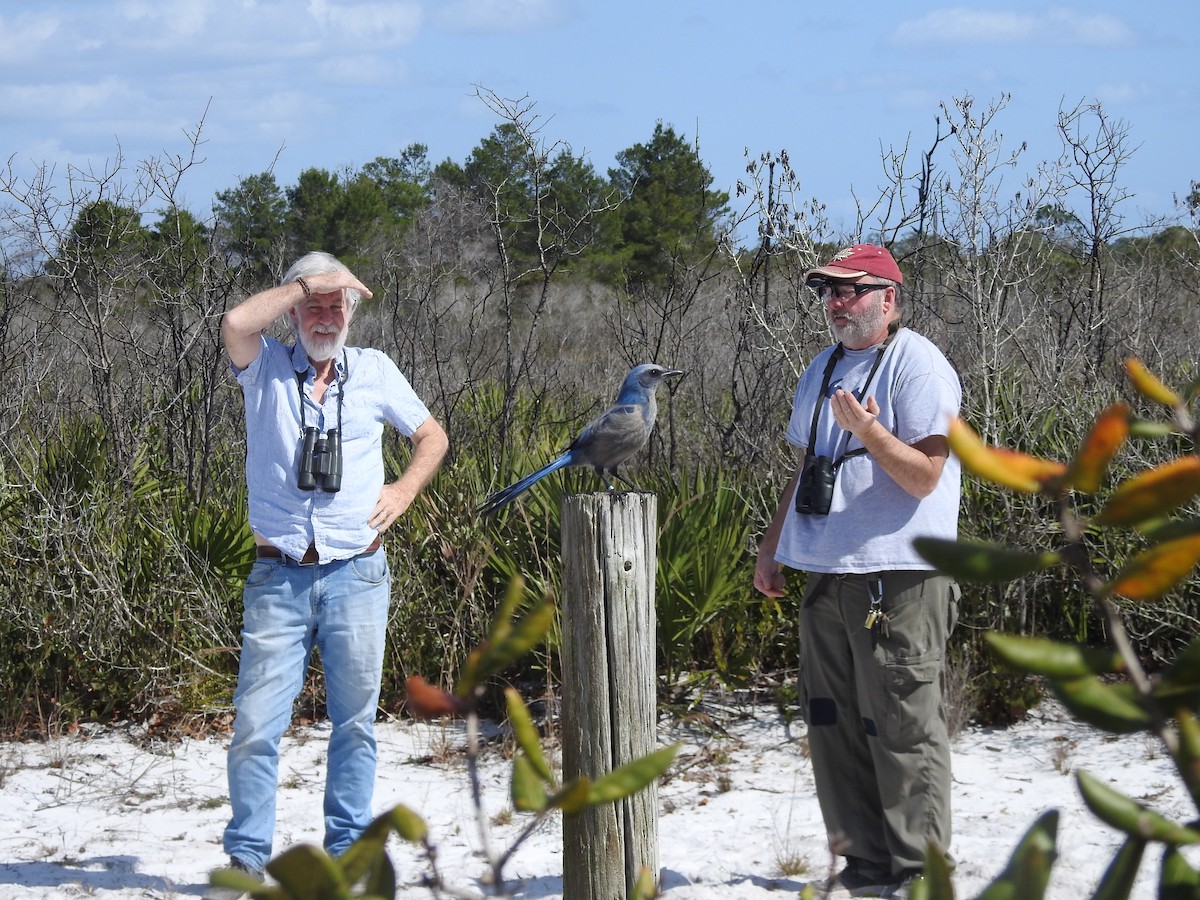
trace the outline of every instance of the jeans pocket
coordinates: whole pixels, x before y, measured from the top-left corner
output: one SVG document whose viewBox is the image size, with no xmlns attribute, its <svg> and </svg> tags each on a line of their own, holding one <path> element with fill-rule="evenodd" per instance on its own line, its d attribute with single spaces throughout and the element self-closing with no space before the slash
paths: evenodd
<svg viewBox="0 0 1200 900">
<path fill-rule="evenodd" d="M 267 583 L 283 564 L 281 560 L 270 558 L 255 559 L 245 582 L 246 588 L 254 588 L 259 587 Z"/>
<path fill-rule="evenodd" d="M 384 582 L 387 578 L 389 571 L 386 552 L 382 547 L 373 553 L 351 559 L 351 568 L 356 578 L 368 585 L 378 585 Z"/>
</svg>

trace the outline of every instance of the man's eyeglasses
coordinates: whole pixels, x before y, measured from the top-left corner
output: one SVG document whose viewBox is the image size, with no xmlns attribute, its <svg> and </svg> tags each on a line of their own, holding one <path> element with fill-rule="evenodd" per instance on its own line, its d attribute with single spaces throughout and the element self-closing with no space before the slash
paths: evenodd
<svg viewBox="0 0 1200 900">
<path fill-rule="evenodd" d="M 814 280 L 807 283 L 807 287 L 815 291 L 824 303 L 835 297 L 842 300 L 858 298 L 869 292 L 885 289 L 891 285 L 882 284 L 837 282 Z"/>
</svg>

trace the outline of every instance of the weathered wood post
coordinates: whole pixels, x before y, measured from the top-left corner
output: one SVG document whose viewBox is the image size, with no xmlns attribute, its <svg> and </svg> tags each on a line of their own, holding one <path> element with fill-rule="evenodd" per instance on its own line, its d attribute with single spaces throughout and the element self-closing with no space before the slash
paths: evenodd
<svg viewBox="0 0 1200 900">
<path fill-rule="evenodd" d="M 656 734 L 654 587 L 656 570 L 657 503 L 653 493 L 613 493 L 564 496 L 562 513 L 563 781 L 582 775 L 595 779 L 623 764 L 657 749 Z M 625 900 L 643 865 L 658 877 L 658 801 L 655 783 L 626 800 L 587 809 L 580 815 L 564 817 L 563 897 L 573 900 Z"/>
</svg>

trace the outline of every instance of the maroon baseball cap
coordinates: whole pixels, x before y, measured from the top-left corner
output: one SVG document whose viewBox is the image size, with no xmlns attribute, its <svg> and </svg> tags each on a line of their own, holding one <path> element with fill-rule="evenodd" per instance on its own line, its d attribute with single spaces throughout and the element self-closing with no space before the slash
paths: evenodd
<svg viewBox="0 0 1200 900">
<path fill-rule="evenodd" d="M 810 270 L 804 276 L 806 281 L 815 276 L 839 279 L 852 279 L 867 275 L 888 279 L 899 284 L 903 282 L 903 277 L 895 260 L 889 251 L 883 247 L 869 244 L 857 244 L 841 250 L 824 266 Z"/>
</svg>

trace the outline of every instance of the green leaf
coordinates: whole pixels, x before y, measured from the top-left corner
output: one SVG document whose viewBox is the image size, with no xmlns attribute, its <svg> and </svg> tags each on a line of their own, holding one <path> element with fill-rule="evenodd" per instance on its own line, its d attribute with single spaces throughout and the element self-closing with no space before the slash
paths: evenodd
<svg viewBox="0 0 1200 900">
<path fill-rule="evenodd" d="M 548 598 L 531 610 L 514 625 L 510 634 L 502 641 L 494 645 L 491 653 L 487 656 L 489 674 L 497 674 L 513 662 L 525 655 L 542 641 L 553 624 L 556 610 L 552 601 Z"/>
<path fill-rule="evenodd" d="M 658 895 L 658 888 L 656 876 L 649 866 L 642 866 L 629 896 L 629 900 L 654 900 Z"/>
<path fill-rule="evenodd" d="M 1173 423 L 1142 420 L 1134 420 L 1130 422 L 1129 431 L 1130 435 L 1141 438 L 1158 439 L 1170 437 L 1177 433 L 1177 428 Z"/>
<path fill-rule="evenodd" d="M 547 803 L 548 807 L 560 809 L 567 815 L 578 814 L 588 807 L 591 787 L 591 781 L 585 776 L 580 776 L 567 784 L 549 799 Z"/>
<path fill-rule="evenodd" d="M 233 888 L 249 893 L 252 897 L 272 896 L 280 891 L 277 887 L 267 888 L 261 880 L 240 869 L 222 868 L 211 873 L 210 882 L 214 887 L 222 887 Z"/>
<path fill-rule="evenodd" d="M 1093 895 L 1091 900 L 1128 900 L 1133 888 L 1144 853 L 1146 840 L 1131 836 L 1124 843 L 1112 860 Z"/>
<path fill-rule="evenodd" d="M 346 884 L 353 886 L 366 879 L 364 886 L 367 896 L 391 897 L 395 895 L 396 877 L 394 867 L 386 851 L 387 841 L 393 831 L 409 842 L 421 843 L 427 835 L 427 828 L 423 820 L 410 809 L 402 805 L 397 805 L 374 819 L 355 842 L 337 859 L 336 864 L 341 870 Z"/>
<path fill-rule="evenodd" d="M 1137 528 L 1148 540 L 1159 543 L 1193 535 L 1200 534 L 1200 518 L 1191 517 L 1183 519 L 1162 518 L 1147 520 L 1139 523 Z"/>
<path fill-rule="evenodd" d="M 915 884 L 910 895 L 910 900 L 954 900 L 955 896 L 951 872 L 944 850 L 931 842 L 926 851 L 925 858 L 924 884 L 918 888 Z"/>
<path fill-rule="evenodd" d="M 1192 639 L 1189 643 L 1170 665 L 1164 674 L 1164 678 L 1180 685 L 1200 685 L 1200 637 Z"/>
<path fill-rule="evenodd" d="M 673 683 L 694 672 L 697 641 L 703 644 L 716 671 L 724 677 L 736 677 L 735 671 L 755 664 L 743 634 L 759 616 L 747 614 L 748 597 L 745 586 L 752 581 L 753 561 L 746 548 L 753 543 L 747 496 L 750 491 L 744 475 L 734 474 L 726 467 L 713 462 L 694 468 L 668 472 L 656 483 L 644 485 L 658 493 L 661 524 L 658 534 L 655 610 L 660 679 Z"/>
<path fill-rule="evenodd" d="M 1200 892 L 1200 874 L 1174 846 L 1168 846 L 1164 852 L 1161 865 L 1158 897 L 1162 900 L 1194 900 Z"/>
<path fill-rule="evenodd" d="M 554 780 L 551 770 L 543 755 L 537 730 L 519 692 L 512 688 L 506 688 L 504 692 L 509 722 L 518 745 L 524 752 L 534 770 L 546 784 L 552 784 Z"/>
<path fill-rule="evenodd" d="M 510 793 L 514 808 L 524 812 L 539 812 L 547 806 L 547 796 L 544 783 L 527 755 L 520 750 L 514 755 Z"/>
<path fill-rule="evenodd" d="M 494 646 L 508 639 L 512 631 L 512 621 L 524 592 L 524 579 L 518 574 L 510 580 L 508 588 L 492 621 L 491 629 L 484 641 L 471 652 L 467 659 L 457 692 L 459 696 L 470 696 L 479 685 L 494 671 L 489 665 Z"/>
<path fill-rule="evenodd" d="M 975 900 L 1042 900 L 1049 880 L 1051 868 L 1057 856 L 1056 845 L 1058 814 L 1057 810 L 1050 810 L 1039 817 L 1026 833 L 1014 851 L 1004 871 L 978 896 Z"/>
<path fill-rule="evenodd" d="M 1114 733 L 1125 734 L 1145 730 L 1151 725 L 1147 713 L 1138 705 L 1132 686 L 1126 683 L 1106 684 L 1094 675 L 1071 679 L 1051 679 L 1051 687 L 1065 707 L 1077 718 L 1087 723 Z"/>
<path fill-rule="evenodd" d="M 1125 667 L 1120 655 L 1111 649 L 1100 649 L 1060 643 L 1046 638 L 1011 635 L 990 631 L 984 638 L 999 658 L 1007 665 L 1018 670 L 1051 678 L 1066 679 L 1123 671 Z"/>
<path fill-rule="evenodd" d="M 500 618 L 508 616 L 514 600 L 513 595 L 520 596 L 524 588 L 514 579 L 516 587 L 510 586 L 509 598 L 497 614 L 497 620 L 489 639 L 472 651 L 464 668 L 464 675 L 456 693 L 460 696 L 468 696 L 487 678 L 500 672 L 540 643 L 553 624 L 556 611 L 552 599 L 548 596 L 539 604 L 530 610 L 519 620 L 501 625 Z"/>
<path fill-rule="evenodd" d="M 1156 812 L 1113 789 L 1085 771 L 1079 771 L 1075 777 L 1086 805 L 1093 813 L 1104 822 L 1133 837 L 1161 842 L 1176 846 L 1200 843 L 1200 832 L 1173 822 Z"/>
<path fill-rule="evenodd" d="M 391 831 L 391 824 L 389 814 L 384 814 L 375 818 L 363 832 L 337 860 L 337 864 L 340 868 L 347 884 L 354 885 L 378 866 L 380 861 L 385 855 L 386 843 Z"/>
<path fill-rule="evenodd" d="M 397 879 L 394 866 L 388 854 L 384 852 L 378 858 L 374 867 L 370 870 L 369 875 L 363 885 L 363 897 L 395 898 L 397 890 Z"/>
<path fill-rule="evenodd" d="M 397 805 L 385 814 L 393 830 L 404 840 L 411 843 L 421 843 L 428 837 L 428 827 L 422 818 L 416 813 L 404 805 Z"/>
<path fill-rule="evenodd" d="M 613 802 L 630 796 L 653 782 L 667 770 L 681 747 L 680 742 L 665 747 L 618 767 L 593 783 L 588 798 L 589 805 Z"/>
<path fill-rule="evenodd" d="M 960 580 L 973 581 L 1006 581 L 1021 577 L 1033 571 L 1049 568 L 1062 562 L 1059 554 L 1051 551 L 1041 552 L 1030 552 L 1015 550 L 998 545 L 975 541 L 960 541 L 922 537 L 913 540 L 913 546 L 922 557 L 943 572 Z"/>
<path fill-rule="evenodd" d="M 329 856 L 318 848 L 311 845 L 301 844 L 288 849 L 267 864 L 265 868 L 292 900 L 351 900 L 350 887 L 341 870 Z"/>
<path fill-rule="evenodd" d="M 1176 765 L 1186 786 L 1193 797 L 1200 797 L 1200 722 L 1191 710 L 1180 710 L 1177 715 L 1177 721 L 1179 741 L 1179 748 L 1175 757 Z"/>
</svg>

